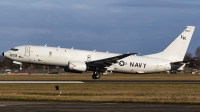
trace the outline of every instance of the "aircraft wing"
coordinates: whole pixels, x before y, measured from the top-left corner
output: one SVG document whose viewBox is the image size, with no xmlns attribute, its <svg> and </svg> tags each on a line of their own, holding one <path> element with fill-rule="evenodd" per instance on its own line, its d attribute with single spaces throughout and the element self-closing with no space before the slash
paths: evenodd
<svg viewBox="0 0 200 112">
<path fill-rule="evenodd" d="M 87 66 L 92 67 L 104 67 L 102 68 L 110 66 L 114 63 L 117 63 L 118 60 L 122 59 L 131 55 L 137 54 L 139 53 L 127 53 L 129 54 L 124 54 L 112 57 L 98 60 L 87 62 L 86 63 Z"/>
</svg>

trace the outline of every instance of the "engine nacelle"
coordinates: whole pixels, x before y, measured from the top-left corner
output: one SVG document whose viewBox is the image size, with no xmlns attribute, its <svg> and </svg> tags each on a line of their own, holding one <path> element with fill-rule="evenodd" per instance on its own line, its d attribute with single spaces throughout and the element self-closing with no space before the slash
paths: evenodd
<svg viewBox="0 0 200 112">
<path fill-rule="evenodd" d="M 86 62 L 81 62 L 71 61 L 68 63 L 68 67 L 66 68 L 65 69 L 66 72 L 82 72 L 86 71 L 87 67 L 85 63 Z"/>
</svg>

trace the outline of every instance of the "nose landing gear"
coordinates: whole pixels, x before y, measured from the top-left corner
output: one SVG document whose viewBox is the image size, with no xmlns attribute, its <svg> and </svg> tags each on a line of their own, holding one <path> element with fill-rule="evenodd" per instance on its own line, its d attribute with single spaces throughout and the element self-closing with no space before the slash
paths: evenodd
<svg viewBox="0 0 200 112">
<path fill-rule="evenodd" d="M 22 70 L 22 66 L 21 64 L 19 69 Z"/>
<path fill-rule="evenodd" d="M 14 64 L 17 64 L 21 67 L 18 69 L 22 70 L 22 63 L 21 62 L 13 61 Z"/>
</svg>

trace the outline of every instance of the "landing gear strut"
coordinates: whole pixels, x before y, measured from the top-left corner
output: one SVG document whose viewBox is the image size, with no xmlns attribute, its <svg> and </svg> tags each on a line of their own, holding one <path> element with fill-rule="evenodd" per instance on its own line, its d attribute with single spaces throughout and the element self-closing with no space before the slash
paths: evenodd
<svg viewBox="0 0 200 112">
<path fill-rule="evenodd" d="M 14 64 L 18 64 L 20 66 L 19 69 L 22 70 L 22 63 L 21 62 L 13 61 Z"/>
<path fill-rule="evenodd" d="M 94 79 L 99 79 L 101 76 L 100 72 L 96 71 L 94 71 L 92 77 Z"/>
<path fill-rule="evenodd" d="M 19 69 L 22 70 L 22 64 L 21 64 Z"/>
</svg>

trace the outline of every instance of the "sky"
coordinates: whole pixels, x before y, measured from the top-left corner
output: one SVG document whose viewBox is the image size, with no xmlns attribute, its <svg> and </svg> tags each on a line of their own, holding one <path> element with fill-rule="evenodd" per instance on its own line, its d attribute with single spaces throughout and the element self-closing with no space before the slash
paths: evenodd
<svg viewBox="0 0 200 112">
<path fill-rule="evenodd" d="M 8 0 L 0 0 L 0 53 L 8 50 L 13 47 L 23 45 L 39 45 L 44 46 L 44 45 L 56 47 L 59 46 L 63 48 L 70 48 L 88 50 L 94 50 L 104 52 L 108 51 L 114 53 L 138 52 L 142 55 L 150 54 L 162 51 L 164 49 L 188 26 L 195 26 L 196 28 L 187 52 L 190 53 L 195 54 L 196 48 L 200 46 L 200 0 Z"/>
</svg>

